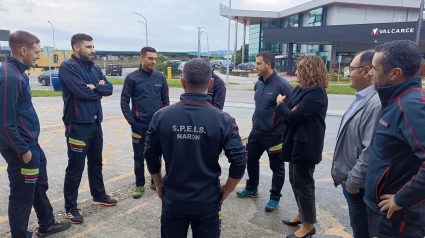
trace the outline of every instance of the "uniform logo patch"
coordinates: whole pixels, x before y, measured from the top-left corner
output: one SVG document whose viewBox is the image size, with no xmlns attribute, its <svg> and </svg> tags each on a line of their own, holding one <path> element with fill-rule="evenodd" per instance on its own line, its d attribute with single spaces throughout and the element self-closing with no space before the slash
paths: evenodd
<svg viewBox="0 0 425 238">
<path fill-rule="evenodd" d="M 160 84 L 155 84 L 156 87 L 162 87 L 162 85 Z"/>
<path fill-rule="evenodd" d="M 141 135 L 138 134 L 134 132 L 132 132 L 132 137 L 133 143 L 139 143 L 140 139 L 142 138 Z"/>
<path fill-rule="evenodd" d="M 265 94 L 273 96 L 273 93 L 272 92 L 268 92 Z"/>
<path fill-rule="evenodd" d="M 381 118 L 379 122 L 380 124 L 387 128 L 388 128 L 389 124 L 389 123 L 385 121 L 385 120 Z"/>
<path fill-rule="evenodd" d="M 25 180 L 25 183 L 36 183 L 38 178 L 39 173 L 39 169 L 38 168 L 34 169 L 26 168 L 21 168 L 21 173 L 23 176 Z"/>
</svg>

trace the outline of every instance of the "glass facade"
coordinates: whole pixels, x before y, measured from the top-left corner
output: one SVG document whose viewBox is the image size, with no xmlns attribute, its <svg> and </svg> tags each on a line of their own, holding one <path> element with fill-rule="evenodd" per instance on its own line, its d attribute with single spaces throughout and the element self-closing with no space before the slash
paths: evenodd
<svg viewBox="0 0 425 238">
<path fill-rule="evenodd" d="M 255 62 L 257 54 L 262 51 L 269 51 L 275 54 L 282 54 L 283 49 L 282 44 L 274 44 L 264 43 L 263 38 L 263 29 L 268 28 L 283 28 L 284 22 L 283 18 L 278 20 L 266 22 L 263 22 L 256 24 L 251 25 L 249 29 L 249 62 Z"/>
<path fill-rule="evenodd" d="M 326 24 L 326 9 L 325 7 L 321 7 L 310 11 L 309 14 L 308 25 L 309 27 L 316 26 L 325 26 Z"/>
</svg>

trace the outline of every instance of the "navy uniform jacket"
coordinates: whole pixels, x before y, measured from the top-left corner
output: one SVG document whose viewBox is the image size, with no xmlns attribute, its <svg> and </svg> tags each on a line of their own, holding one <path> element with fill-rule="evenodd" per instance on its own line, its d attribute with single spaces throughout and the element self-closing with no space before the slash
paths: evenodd
<svg viewBox="0 0 425 238">
<path fill-rule="evenodd" d="M 382 110 L 381 117 L 376 128 L 373 145 L 366 176 L 365 187 L 365 202 L 371 209 L 379 213 L 378 205 L 381 200 L 380 196 L 386 194 L 395 194 L 394 202 L 403 209 L 401 211 L 395 212 L 393 216 L 397 216 L 402 213 L 405 221 L 423 226 L 425 226 L 425 98 L 421 78 L 415 78 L 406 81 L 405 83 L 377 89 L 380 98 L 382 103 Z"/>
<path fill-rule="evenodd" d="M 21 160 L 23 163 L 22 155 L 28 153 L 30 145 L 37 144 L 40 130 L 39 120 L 31 100 L 31 94 L 28 76 L 24 72 L 30 68 L 9 56 L 6 62 L 0 66 L 0 108 L 1 112 L 0 121 L 0 149 L 12 148 Z"/>
<path fill-rule="evenodd" d="M 225 101 L 226 93 L 226 89 L 224 81 L 218 76 L 214 73 L 213 74 L 214 84 L 208 92 L 208 93 L 212 98 L 212 105 L 213 105 L 218 108 L 218 109 L 223 110 L 224 105 Z"/>
<path fill-rule="evenodd" d="M 239 179 L 243 177 L 246 166 L 247 154 L 245 147 L 242 142 L 235 119 L 211 105 L 211 99 L 209 95 L 203 94 L 181 94 L 181 101 L 160 110 L 154 115 L 146 137 L 145 156 L 150 174 L 160 173 L 161 167 L 158 157 L 163 154 L 165 162 L 166 174 L 163 181 L 163 207 L 173 212 L 188 214 L 189 213 L 204 214 L 217 211 L 220 197 L 220 181 L 221 169 L 219 163 L 219 156 L 223 149 L 230 163 L 229 176 L 235 179 Z"/>
<path fill-rule="evenodd" d="M 292 87 L 286 80 L 282 78 L 274 72 L 266 81 L 261 76 L 254 87 L 255 93 L 255 110 L 252 118 L 253 124 L 252 131 L 257 133 L 261 135 L 282 135 L 285 129 L 284 120 L 281 114 L 274 111 L 277 105 L 276 100 L 279 94 L 283 96 L 286 95 L 285 103 L 291 98 L 292 92 Z"/>
<path fill-rule="evenodd" d="M 155 112 L 164 107 L 169 105 L 169 88 L 166 79 L 164 75 L 154 70 L 150 72 L 146 71 L 140 68 L 126 76 L 121 97 L 121 109 L 126 119 L 135 133 L 144 133 L 146 132 Z M 132 107 L 129 106 L 131 100 Z"/>
<path fill-rule="evenodd" d="M 76 123 L 84 123 L 95 122 L 96 118 L 100 123 L 103 119 L 103 116 L 101 102 L 102 97 L 112 95 L 113 91 L 113 86 L 105 77 L 101 69 L 92 62 L 72 55 L 72 58 L 63 62 L 60 67 L 59 72 L 59 77 L 63 92 L 62 96 L 64 101 L 63 120 L 65 124 L 73 122 Z M 97 87 L 93 90 L 85 85 L 92 84 Z M 99 80 L 105 80 L 105 85 L 99 84 Z"/>
</svg>

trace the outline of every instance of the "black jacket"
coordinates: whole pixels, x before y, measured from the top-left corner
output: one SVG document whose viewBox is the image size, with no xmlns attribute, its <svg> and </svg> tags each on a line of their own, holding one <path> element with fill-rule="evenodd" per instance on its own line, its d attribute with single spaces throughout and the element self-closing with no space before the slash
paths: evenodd
<svg viewBox="0 0 425 238">
<path fill-rule="evenodd" d="M 163 154 L 166 172 L 163 182 L 163 203 L 167 209 L 175 212 L 204 214 L 216 211 L 219 205 L 220 191 L 220 180 L 221 170 L 219 162 L 219 156 L 223 149 L 230 163 L 229 176 L 235 179 L 239 179 L 243 177 L 246 166 L 247 154 L 245 147 L 242 142 L 235 119 L 213 106 L 209 95 L 203 94 L 183 94 L 180 101 L 155 113 L 146 136 L 146 142 L 144 155 L 147 163 L 148 169 L 151 174 L 156 174 L 160 172 L 161 164 L 157 158 Z"/>
<path fill-rule="evenodd" d="M 154 70 L 150 72 L 146 71 L 140 68 L 126 76 L 121 97 L 121 109 L 126 119 L 131 126 L 134 132 L 142 133 L 146 132 L 155 112 L 164 107 L 169 105 L 169 88 L 166 79 L 164 75 Z M 130 100 L 132 105 L 130 110 Z"/>
<path fill-rule="evenodd" d="M 113 91 L 113 86 L 105 77 L 101 69 L 92 62 L 86 60 L 72 55 L 72 58 L 63 62 L 60 67 L 59 72 L 59 77 L 63 92 L 62 96 L 64 101 L 63 120 L 66 125 L 71 122 L 78 123 L 83 123 L 94 122 L 96 117 L 100 123 L 103 119 L 102 107 L 100 100 L 104 96 L 111 96 Z M 85 85 L 92 84 L 97 87 L 93 90 Z M 105 85 L 99 84 L 99 80 L 105 80 Z"/>
<path fill-rule="evenodd" d="M 38 143 L 38 139 L 40 132 L 40 127 L 39 120 L 31 100 L 31 94 L 28 76 L 24 72 L 29 68 L 12 57 L 8 57 L 7 61 L 0 66 L 0 108 L 1 112 L 0 121 L 0 150 L 3 149 L 12 148 L 17 154 L 22 161 L 22 155 L 27 153 L 29 150 L 29 146 Z"/>
<path fill-rule="evenodd" d="M 219 109 L 222 110 L 224 106 L 226 94 L 226 89 L 224 81 L 218 76 L 214 73 L 213 74 L 214 84 L 208 92 L 208 93 L 212 98 L 212 105 L 213 105 Z"/>
<path fill-rule="evenodd" d="M 284 131 L 284 121 L 281 115 L 275 113 L 276 104 L 276 99 L 279 94 L 286 95 L 286 101 L 290 99 L 292 94 L 292 86 L 284 79 L 279 76 L 275 72 L 265 81 L 261 76 L 254 87 L 255 93 L 255 110 L 252 118 L 253 124 L 252 132 L 253 131 L 259 134 L 268 135 L 282 135 Z"/>
<path fill-rule="evenodd" d="M 425 98 L 421 78 L 415 78 L 406 81 L 405 83 L 377 89 L 380 98 L 382 102 L 382 110 L 381 117 L 376 129 L 371 156 L 370 156 L 365 185 L 365 203 L 373 210 L 381 213 L 377 207 L 381 200 L 380 196 L 386 194 L 395 194 L 394 200 L 397 205 L 404 209 L 394 213 L 395 216 L 405 216 L 404 220 L 421 226 L 425 226 L 425 123 Z"/>
<path fill-rule="evenodd" d="M 275 109 L 285 120 L 287 126 L 284 135 L 282 154 L 282 157 L 285 161 L 298 164 L 318 164 L 322 159 L 322 155 L 326 125 L 325 121 L 328 105 L 328 98 L 325 89 L 318 85 L 316 85 L 306 89 L 301 89 L 298 85 L 294 90 L 291 98 L 286 104 L 283 102 Z M 298 108 L 294 111 L 291 111 L 297 104 Z"/>
</svg>

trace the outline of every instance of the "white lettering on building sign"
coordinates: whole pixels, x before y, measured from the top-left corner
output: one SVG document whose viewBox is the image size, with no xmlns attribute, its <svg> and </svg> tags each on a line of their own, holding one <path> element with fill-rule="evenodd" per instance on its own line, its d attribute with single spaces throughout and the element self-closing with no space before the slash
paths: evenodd
<svg viewBox="0 0 425 238">
<path fill-rule="evenodd" d="M 371 35 L 389 34 L 398 34 L 411 33 L 415 33 L 415 28 L 402 28 L 384 29 L 375 28 L 371 30 Z"/>
</svg>

